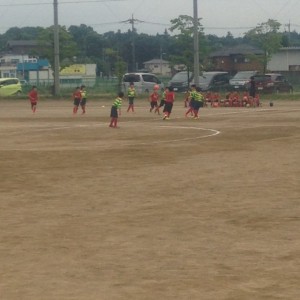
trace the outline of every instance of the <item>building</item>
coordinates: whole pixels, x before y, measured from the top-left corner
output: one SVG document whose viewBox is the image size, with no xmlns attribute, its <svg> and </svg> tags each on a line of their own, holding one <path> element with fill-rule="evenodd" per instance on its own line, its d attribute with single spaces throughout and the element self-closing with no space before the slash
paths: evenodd
<svg viewBox="0 0 300 300">
<path fill-rule="evenodd" d="M 79 85 L 83 84 L 87 86 L 91 86 L 95 85 L 96 81 L 96 64 L 74 64 L 69 66 L 62 69 L 59 76 L 60 78 L 60 83 L 65 86 L 72 86 Z"/>
<path fill-rule="evenodd" d="M 20 72 L 18 73 L 17 67 L 19 63 L 37 62 L 37 58 L 32 56 L 20 54 L 12 54 L 8 53 L 10 54 L 5 54 L 1 56 L 0 57 L 0 76 L 1 78 L 14 77 L 18 77 L 25 80 L 24 76 L 24 72 Z"/>
<path fill-rule="evenodd" d="M 36 85 L 51 85 L 53 81 L 53 72 L 49 63 L 47 59 L 36 59 L 34 60 L 30 59 L 28 60 L 24 60 L 24 62 L 22 62 L 18 63 L 17 68 L 17 77 L 25 80 L 31 84 Z"/>
<path fill-rule="evenodd" d="M 270 61 L 269 60 L 268 65 L 267 67 L 269 71 L 274 72 L 300 72 L 300 47 L 282 47 L 278 52 L 273 54 Z"/>
<path fill-rule="evenodd" d="M 147 61 L 143 63 L 146 70 L 151 73 L 157 74 L 170 76 L 171 74 L 171 69 L 170 64 L 169 62 L 162 59 L 153 59 L 149 61 Z"/>
<path fill-rule="evenodd" d="M 229 74 L 234 74 L 240 71 L 248 71 L 255 70 L 263 72 L 263 66 L 260 60 L 264 54 L 263 50 L 257 48 L 246 44 L 242 44 L 234 47 L 227 48 L 223 48 L 219 50 L 212 53 L 209 58 L 212 66 L 214 70 L 225 71 L 231 73 Z"/>
</svg>

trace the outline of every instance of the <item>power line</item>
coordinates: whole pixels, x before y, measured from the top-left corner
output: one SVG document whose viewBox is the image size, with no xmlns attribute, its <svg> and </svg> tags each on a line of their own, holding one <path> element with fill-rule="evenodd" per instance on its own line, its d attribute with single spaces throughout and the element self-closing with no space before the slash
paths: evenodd
<svg viewBox="0 0 300 300">
<path fill-rule="evenodd" d="M 42 2 L 44 3 L 38 2 L 32 2 L 28 3 L 24 3 L 6 4 L 0 4 L 0 7 L 12 7 L 29 6 L 36 6 L 49 5 L 53 5 L 53 2 Z M 64 4 L 75 4 L 88 3 L 92 3 L 107 2 L 128 1 L 126 0 L 88 0 L 86 1 L 78 0 L 76 1 L 61 1 L 59 4 L 59 5 Z"/>
</svg>

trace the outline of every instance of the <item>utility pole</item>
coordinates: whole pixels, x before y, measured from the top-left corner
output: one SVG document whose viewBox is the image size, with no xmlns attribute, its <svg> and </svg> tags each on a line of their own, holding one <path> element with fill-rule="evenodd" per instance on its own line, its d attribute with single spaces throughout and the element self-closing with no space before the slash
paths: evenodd
<svg viewBox="0 0 300 300">
<path fill-rule="evenodd" d="M 60 92 L 59 71 L 60 67 L 59 56 L 59 34 L 58 15 L 58 0 L 54 0 L 53 4 L 54 6 L 54 94 L 55 96 L 59 96 Z"/>
<path fill-rule="evenodd" d="M 197 87 L 199 86 L 199 44 L 198 25 L 198 8 L 197 1 L 199 0 L 193 0 L 193 5 L 194 15 L 193 19 L 194 27 L 194 82 Z"/>
<path fill-rule="evenodd" d="M 131 70 L 132 72 L 136 71 L 136 63 L 135 46 L 135 29 L 134 24 L 137 22 L 145 22 L 137 19 L 134 19 L 134 18 L 132 13 L 132 17 L 129 19 L 125 21 L 120 22 L 123 23 L 128 23 L 132 25 L 132 70 Z"/>
<path fill-rule="evenodd" d="M 288 27 L 288 46 L 290 46 L 290 39 L 291 27 L 290 20 L 288 24 L 285 25 Z"/>
<path fill-rule="evenodd" d="M 132 13 L 132 17 L 130 21 L 130 22 L 132 26 L 132 71 L 135 72 L 136 70 L 135 52 L 135 30 L 134 26 L 135 18 L 134 20 L 133 15 Z"/>
</svg>

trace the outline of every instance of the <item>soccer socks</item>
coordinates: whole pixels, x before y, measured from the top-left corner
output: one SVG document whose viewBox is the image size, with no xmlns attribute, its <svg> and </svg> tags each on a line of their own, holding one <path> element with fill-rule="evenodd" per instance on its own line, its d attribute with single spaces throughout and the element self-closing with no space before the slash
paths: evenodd
<svg viewBox="0 0 300 300">
<path fill-rule="evenodd" d="M 132 112 L 134 112 L 134 105 L 132 104 L 131 103 L 128 107 L 127 111 L 128 113 L 131 109 Z"/>
<path fill-rule="evenodd" d="M 118 118 L 114 118 L 114 120 L 113 127 L 116 128 L 117 126 L 117 124 Z"/>
</svg>

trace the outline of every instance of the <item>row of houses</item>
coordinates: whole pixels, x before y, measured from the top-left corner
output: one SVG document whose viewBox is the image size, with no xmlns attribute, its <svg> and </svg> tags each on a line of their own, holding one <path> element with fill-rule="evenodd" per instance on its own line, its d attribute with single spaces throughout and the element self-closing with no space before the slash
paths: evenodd
<svg viewBox="0 0 300 300">
<path fill-rule="evenodd" d="M 249 45 L 238 45 L 238 46 L 226 48 L 213 52 L 209 57 L 209 64 L 214 70 L 225 71 L 233 75 L 238 72 L 241 71 L 255 70 L 263 72 L 263 64 L 256 58 L 262 57 L 264 53 L 262 50 Z M 269 72 L 279 72 L 283 73 L 290 72 L 300 72 L 300 47 L 286 47 L 280 49 L 277 53 L 273 54 L 271 59 L 268 63 L 267 68 Z M 144 66 L 147 71 L 157 74 L 164 75 L 172 75 L 174 70 L 168 61 L 160 59 L 154 59 L 144 63 Z"/>
</svg>

